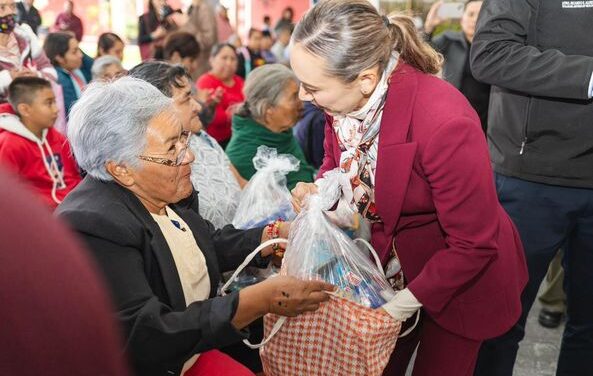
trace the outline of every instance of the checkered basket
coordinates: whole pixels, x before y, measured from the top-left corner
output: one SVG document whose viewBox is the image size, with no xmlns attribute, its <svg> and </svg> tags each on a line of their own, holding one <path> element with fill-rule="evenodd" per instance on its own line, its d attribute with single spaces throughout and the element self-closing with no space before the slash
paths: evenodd
<svg viewBox="0 0 593 376">
<path fill-rule="evenodd" d="M 252 344 L 245 339 L 245 344 L 251 348 L 260 348 L 260 355 L 266 376 L 335 376 L 339 375 L 358 376 L 381 376 L 394 349 L 402 324 L 382 311 L 366 307 L 347 299 L 332 294 L 330 301 L 323 303 L 317 311 L 309 312 L 289 318 L 268 313 L 264 318 L 264 328 L 265 340 L 259 344 Z M 286 240 L 273 240 L 262 244 L 245 260 L 244 266 L 262 249 L 276 242 L 286 242 Z M 379 267 L 380 263 L 377 255 L 367 242 L 362 242 L 368 245 Z M 223 288 L 223 292 L 240 270 L 241 266 Z"/>
</svg>

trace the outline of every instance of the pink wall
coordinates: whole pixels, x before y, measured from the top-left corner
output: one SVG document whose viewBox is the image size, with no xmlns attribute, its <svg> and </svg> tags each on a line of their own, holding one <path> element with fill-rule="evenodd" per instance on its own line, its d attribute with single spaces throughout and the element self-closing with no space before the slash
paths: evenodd
<svg viewBox="0 0 593 376">
<path fill-rule="evenodd" d="M 272 20 L 272 26 L 275 26 L 276 22 L 280 19 L 283 9 L 288 6 L 292 7 L 294 11 L 294 18 L 295 24 L 309 8 L 310 4 L 310 0 L 251 0 L 252 8 L 252 26 L 258 28 L 263 28 L 263 17 L 268 14 Z"/>
</svg>

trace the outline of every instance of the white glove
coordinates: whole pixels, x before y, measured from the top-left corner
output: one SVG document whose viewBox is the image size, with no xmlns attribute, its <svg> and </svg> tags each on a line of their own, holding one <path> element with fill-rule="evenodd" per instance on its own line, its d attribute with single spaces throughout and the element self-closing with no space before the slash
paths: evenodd
<svg viewBox="0 0 593 376">
<path fill-rule="evenodd" d="M 387 313 L 395 319 L 399 321 L 406 321 L 410 317 L 423 306 L 416 298 L 408 288 L 407 288 L 397 293 L 395 297 L 390 301 L 384 304 L 382 307 Z"/>
</svg>

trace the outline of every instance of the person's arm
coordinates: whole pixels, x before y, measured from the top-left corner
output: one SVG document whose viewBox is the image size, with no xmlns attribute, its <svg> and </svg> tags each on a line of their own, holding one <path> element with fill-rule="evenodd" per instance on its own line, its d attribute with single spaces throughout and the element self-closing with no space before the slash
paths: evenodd
<svg viewBox="0 0 593 376">
<path fill-rule="evenodd" d="M 248 181 L 241 176 L 238 171 L 232 163 L 230 163 L 230 169 L 237 181 L 241 189 L 242 189 L 247 185 Z"/>
<path fill-rule="evenodd" d="M 409 283 L 408 289 L 430 314 L 435 314 L 442 310 L 457 292 L 470 286 L 472 282 L 497 255 L 497 238 L 499 229 L 500 213 L 499 205 L 494 186 L 487 145 L 477 118 L 457 117 L 441 126 L 431 137 L 424 150 L 420 162 L 429 185 L 440 225 L 445 235 L 446 248 L 439 250 L 427 261 L 419 275 Z"/>
<path fill-rule="evenodd" d="M 472 73 L 477 80 L 507 89 L 519 91 L 530 95 L 574 99 L 590 99 L 589 83 L 593 72 L 593 56 L 567 55 L 556 49 L 541 50 L 534 46 L 528 44 L 529 30 L 532 18 L 536 17 L 538 1 L 532 0 L 519 1 L 513 0 L 493 0 L 484 2 L 480 15 L 470 54 Z"/>
</svg>

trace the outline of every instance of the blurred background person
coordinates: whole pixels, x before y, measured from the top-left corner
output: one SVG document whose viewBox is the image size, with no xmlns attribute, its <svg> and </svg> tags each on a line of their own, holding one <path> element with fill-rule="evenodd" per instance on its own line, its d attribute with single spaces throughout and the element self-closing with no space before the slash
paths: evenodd
<svg viewBox="0 0 593 376">
<path fill-rule="evenodd" d="M 66 112 L 66 118 L 68 118 L 70 110 L 75 101 L 79 98 L 88 81 L 81 69 L 83 61 L 83 56 L 78 41 L 71 32 L 55 32 L 48 35 L 44 44 L 44 51 L 57 71 L 58 77 L 58 82 L 62 88 L 63 96 L 63 101 Z"/>
<path fill-rule="evenodd" d="M 224 148 L 230 140 L 231 136 L 231 125 L 232 114 L 230 113 L 233 105 L 241 103 L 244 99 L 243 92 L 244 80 L 236 74 L 238 63 L 237 55 L 233 46 L 229 44 L 218 44 L 211 50 L 210 64 L 211 68 L 209 72 L 203 75 L 197 80 L 196 85 L 200 90 L 208 90 L 212 92 L 222 91 L 221 97 L 215 108 L 214 118 L 207 126 L 207 130 L 209 135 L 215 138 L 218 143 Z"/>
<path fill-rule="evenodd" d="M 166 0 L 149 0 L 148 5 L 148 11 L 139 17 L 138 26 L 138 45 L 140 49 L 141 58 L 143 61 L 151 58 L 162 59 L 162 47 L 164 39 L 168 32 L 176 30 L 178 26 L 173 15 L 176 12 L 167 4 Z"/>
<path fill-rule="evenodd" d="M 93 80 L 111 80 L 122 76 L 126 74 L 126 71 L 123 67 L 120 60 L 116 57 L 111 55 L 104 55 L 95 59 L 92 68 L 92 74 Z"/>
<path fill-rule="evenodd" d="M 24 23 L 29 25 L 35 34 L 38 34 L 38 28 L 42 23 L 42 19 L 40 14 L 38 10 L 34 5 L 34 0 L 25 0 L 17 3 L 17 21 L 20 25 Z"/>
<path fill-rule="evenodd" d="M 263 35 L 261 30 L 251 28 L 248 33 L 247 45 L 237 49 L 238 59 L 238 66 L 237 73 L 241 78 L 245 79 L 252 70 L 265 64 L 266 62 L 261 53 L 261 44 Z"/>
<path fill-rule="evenodd" d="M 218 42 L 218 30 L 216 18 L 214 10 L 207 0 L 192 0 L 192 3 L 188 10 L 188 16 L 187 23 L 183 26 L 183 30 L 193 34 L 200 46 L 200 53 L 197 58 L 196 69 L 190 72 L 195 79 L 210 69 L 208 62 L 211 48 Z"/>
<path fill-rule="evenodd" d="M 261 50 L 261 54 L 267 64 L 277 63 L 276 55 L 271 51 L 272 45 L 273 47 L 274 41 L 272 35 L 269 31 L 262 31 Z"/>
<path fill-rule="evenodd" d="M 96 57 L 100 57 L 106 55 L 111 55 L 117 57 L 123 63 L 125 43 L 117 34 L 110 32 L 105 32 L 100 35 L 98 39 L 97 46 L 97 52 Z"/>
<path fill-rule="evenodd" d="M 279 19 L 274 28 L 274 33 L 278 34 L 279 29 L 286 26 L 291 27 L 289 28 L 294 29 L 295 24 L 294 23 L 294 12 L 293 8 L 289 6 L 289 7 L 284 8 L 282 12 L 281 18 Z"/>
<path fill-rule="evenodd" d="M 479 116 L 485 134 L 487 130 L 489 101 L 490 97 L 490 85 L 477 80 L 471 72 L 469 56 L 478 17 L 483 1 L 471 0 L 466 2 L 463 14 L 460 21 L 462 31 L 446 31 L 436 36 L 431 38 L 430 42 L 434 48 L 444 55 L 443 77 L 463 93 Z M 445 21 L 437 16 L 444 1 L 439 1 L 432 6 L 427 17 L 425 30 L 431 35 L 435 28 Z"/>
<path fill-rule="evenodd" d="M 16 21 L 16 14 L 17 6 L 14 0 L 7 0 L 0 4 L 0 24 L 4 25 L 0 30 L 0 103 L 7 103 L 6 92 L 8 87 L 14 78 L 24 76 L 37 76 L 46 78 L 55 81 L 57 80 L 57 74 L 49 59 L 47 57 L 38 38 L 28 24 L 19 25 Z"/>
<path fill-rule="evenodd" d="M 73 33 L 76 38 L 80 43 L 84 34 L 83 28 L 83 24 L 81 20 L 74 12 L 74 3 L 72 0 L 68 0 L 64 2 L 64 11 L 57 16 L 52 28 L 52 31 L 57 32 L 64 32 L 69 31 Z"/>
<path fill-rule="evenodd" d="M 274 44 L 271 49 L 271 51 L 275 56 L 277 62 L 282 64 L 289 65 L 288 48 L 290 43 L 290 39 L 292 34 L 292 28 L 289 26 L 283 26 L 277 30 L 277 38 Z"/>
<path fill-rule="evenodd" d="M 244 91 L 245 100 L 232 118 L 232 138 L 226 149 L 226 153 L 243 178 L 249 180 L 256 172 L 253 162 L 253 158 L 256 154 L 259 146 L 264 145 L 276 149 L 278 154 L 291 154 L 300 161 L 299 170 L 287 174 L 287 184 L 290 189 L 294 188 L 298 182 L 312 182 L 314 177 L 314 169 L 308 163 L 293 133 L 293 128 L 302 115 L 303 105 L 298 96 L 299 86 L 297 79 L 293 72 L 285 66 L 280 64 L 269 64 L 255 69 L 245 82 Z"/>
<path fill-rule="evenodd" d="M 222 43 L 228 43 L 230 37 L 235 34 L 235 31 L 231 24 L 228 16 L 228 12 L 227 8 L 220 4 L 217 6 L 216 19 L 217 23 L 218 41 Z"/>
</svg>

